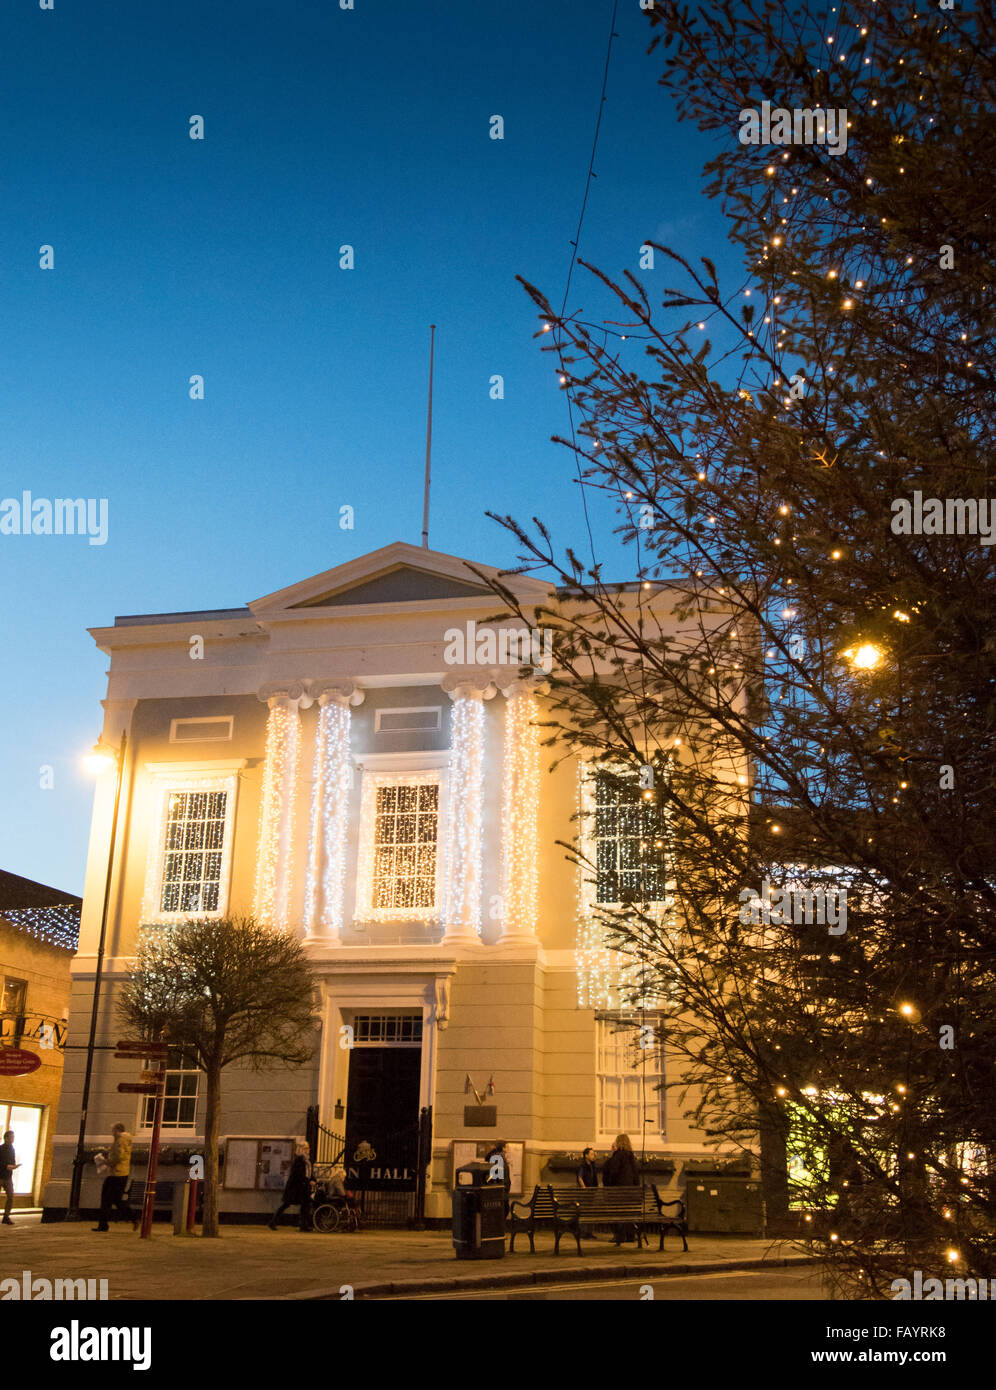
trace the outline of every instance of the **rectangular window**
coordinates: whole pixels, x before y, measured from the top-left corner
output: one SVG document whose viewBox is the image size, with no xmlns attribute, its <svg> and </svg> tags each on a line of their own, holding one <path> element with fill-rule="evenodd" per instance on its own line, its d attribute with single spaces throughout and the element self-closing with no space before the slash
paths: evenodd
<svg viewBox="0 0 996 1390">
<path fill-rule="evenodd" d="M 443 845 L 438 842 L 445 814 L 445 771 L 432 768 L 415 772 L 380 772 L 368 767 L 363 771 L 355 912 L 355 923 L 434 922 L 440 918 Z"/>
<path fill-rule="evenodd" d="M 186 717 L 171 720 L 169 742 L 175 743 L 230 741 L 233 736 L 234 716 L 224 716 Z"/>
<path fill-rule="evenodd" d="M 421 1014 L 356 1014 L 353 1020 L 353 1044 L 375 1045 L 380 1044 L 421 1045 L 423 1020 Z"/>
<path fill-rule="evenodd" d="M 19 1047 L 22 1039 L 25 1023 L 27 981 L 4 976 L 0 984 L 0 1013 L 8 1026 L 4 1030 L 4 1036 L 10 1038 L 14 1047 Z"/>
<path fill-rule="evenodd" d="M 165 1095 L 162 1125 L 163 1129 L 194 1131 L 196 1127 L 196 1111 L 200 1073 L 194 1049 L 171 1046 L 167 1055 Z M 155 1097 L 149 1096 L 143 1100 L 142 1128 L 151 1129 L 154 1121 Z"/>
<path fill-rule="evenodd" d="M 378 709 L 375 714 L 375 732 L 384 732 L 438 731 L 441 727 L 441 706 L 414 707 Z"/>
<path fill-rule="evenodd" d="M 644 1014 L 638 1016 L 604 1015 L 596 1018 L 597 1042 L 597 1116 L 599 1133 L 604 1136 L 628 1133 L 637 1152 L 644 1141 L 660 1141 L 665 1135 L 665 1115 L 664 1090 L 659 1088 L 664 1079 L 657 1015 Z M 651 1045 L 640 1047 L 641 1037 Z"/>
<path fill-rule="evenodd" d="M 378 786 L 375 811 L 373 905 L 375 909 L 432 909 L 435 904 L 439 784 Z"/>
<path fill-rule="evenodd" d="M 161 913 L 209 913 L 218 911 L 227 813 L 227 793 L 223 791 L 171 791 L 167 795 L 164 854 L 159 909 Z"/>
<path fill-rule="evenodd" d="M 595 901 L 602 904 L 626 902 L 657 902 L 665 899 L 665 880 L 663 818 L 658 806 L 644 801 L 642 792 L 636 780 L 596 774 L 594 778 L 594 801 L 593 832 L 596 872 Z"/>
</svg>

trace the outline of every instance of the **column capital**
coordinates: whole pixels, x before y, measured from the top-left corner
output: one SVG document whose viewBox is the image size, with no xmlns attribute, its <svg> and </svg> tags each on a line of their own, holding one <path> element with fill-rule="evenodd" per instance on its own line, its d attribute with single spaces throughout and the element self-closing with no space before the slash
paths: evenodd
<svg viewBox="0 0 996 1390">
<path fill-rule="evenodd" d="M 308 680 L 305 685 L 308 696 L 322 708 L 330 704 L 357 707 L 365 701 L 365 691 L 357 686 L 355 682 L 347 680 Z"/>
<path fill-rule="evenodd" d="M 455 672 L 444 677 L 440 686 L 454 701 L 460 698 L 475 698 L 485 700 L 491 699 L 497 693 L 491 670 L 484 670 Z"/>
<path fill-rule="evenodd" d="M 499 687 L 502 695 L 509 699 L 522 695 L 545 695 L 551 688 L 549 680 L 542 676 L 531 675 L 524 677 L 517 677 L 504 686 Z"/>
<path fill-rule="evenodd" d="M 267 704 L 271 709 L 282 706 L 286 708 L 310 705 L 311 700 L 307 697 L 303 683 L 299 681 L 291 682 L 283 682 L 277 681 L 263 684 L 257 691 L 257 698 L 263 703 Z"/>
</svg>

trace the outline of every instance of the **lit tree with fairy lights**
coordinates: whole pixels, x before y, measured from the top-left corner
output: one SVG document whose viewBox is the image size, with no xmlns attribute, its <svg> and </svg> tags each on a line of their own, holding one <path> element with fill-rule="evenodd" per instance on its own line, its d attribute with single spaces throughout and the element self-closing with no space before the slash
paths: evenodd
<svg viewBox="0 0 996 1390">
<path fill-rule="evenodd" d="M 996 148 L 994 32 L 988 7 L 898 9 L 875 0 L 835 7 L 730 0 L 693 13 L 659 1 L 648 14 L 651 41 L 682 116 L 721 136 L 706 191 L 720 199 L 748 279 L 728 290 L 711 263 L 647 242 L 640 269 L 614 279 L 586 265 L 611 305 L 600 325 L 557 311 L 542 292 L 528 285 L 578 429 L 571 437 L 588 499 L 615 503 L 637 577 L 625 587 L 604 584 L 600 564 L 559 552 L 547 528 L 501 518 L 522 544 L 523 567 L 555 571 L 571 601 L 527 614 L 497 585 L 510 613 L 554 630 L 556 655 L 544 735 L 558 753 L 580 753 L 629 786 L 655 821 L 638 840 L 644 878 L 667 882 L 664 903 L 637 880 L 594 913 L 602 941 L 630 963 L 630 1006 L 660 998 L 672 1083 L 708 1134 L 758 1157 L 771 1228 L 796 1231 L 824 1256 L 839 1291 L 891 1298 L 891 1282 L 916 1270 L 949 1276 L 993 1275 L 996 1159 L 996 864 L 993 850 L 996 592 L 987 490 L 994 432 L 993 193 L 980 179 Z M 753 114 L 819 133 L 818 109 L 843 113 L 836 152 L 825 142 L 743 144 Z M 681 281 L 673 290 L 658 284 L 664 265 Z"/>
</svg>

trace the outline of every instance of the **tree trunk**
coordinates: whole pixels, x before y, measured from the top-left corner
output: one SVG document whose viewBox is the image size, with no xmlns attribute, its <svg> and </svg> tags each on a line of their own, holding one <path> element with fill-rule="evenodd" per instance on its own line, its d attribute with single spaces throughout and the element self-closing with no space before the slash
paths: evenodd
<svg viewBox="0 0 996 1390">
<path fill-rule="evenodd" d="M 221 1066 L 213 1063 L 206 1071 L 207 1080 L 205 1114 L 205 1151 L 204 1155 L 205 1181 L 202 1236 L 216 1238 L 219 1234 L 218 1211 L 219 1183 L 219 1141 L 221 1086 Z"/>
<path fill-rule="evenodd" d="M 788 1233 L 790 1229 L 787 1140 L 789 1131 L 789 1123 L 782 1107 L 761 1100 L 759 1104 L 759 1131 L 761 1155 L 761 1178 L 768 1234 Z"/>
</svg>

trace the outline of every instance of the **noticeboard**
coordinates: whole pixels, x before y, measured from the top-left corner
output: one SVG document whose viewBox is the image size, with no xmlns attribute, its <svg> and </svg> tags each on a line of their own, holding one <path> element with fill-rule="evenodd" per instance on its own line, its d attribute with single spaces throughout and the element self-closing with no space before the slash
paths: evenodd
<svg viewBox="0 0 996 1390">
<path fill-rule="evenodd" d="M 282 1190 L 286 1182 L 293 1159 L 295 1140 L 284 1138 L 235 1138 L 226 1139 L 226 1153 L 224 1169 L 224 1188 L 229 1189 L 254 1190 Z"/>
</svg>

